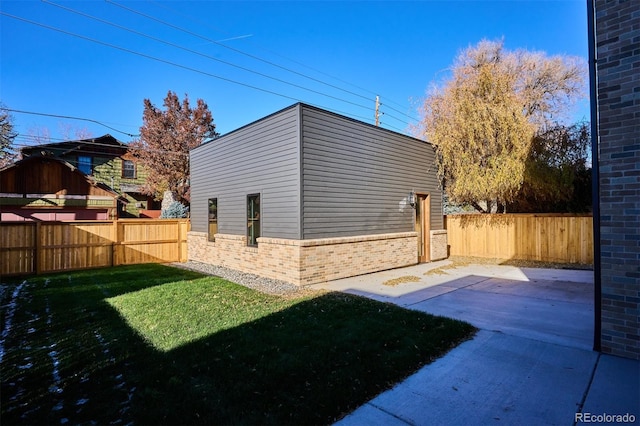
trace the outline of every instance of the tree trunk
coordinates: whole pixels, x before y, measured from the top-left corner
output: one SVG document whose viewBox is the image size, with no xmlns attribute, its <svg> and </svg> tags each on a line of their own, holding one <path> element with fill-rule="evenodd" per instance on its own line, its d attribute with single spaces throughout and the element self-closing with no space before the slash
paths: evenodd
<svg viewBox="0 0 640 426">
<path fill-rule="evenodd" d="M 476 201 L 473 201 L 470 203 L 472 207 L 473 207 L 479 212 L 483 213 L 487 213 L 487 211 L 482 208 Z"/>
</svg>

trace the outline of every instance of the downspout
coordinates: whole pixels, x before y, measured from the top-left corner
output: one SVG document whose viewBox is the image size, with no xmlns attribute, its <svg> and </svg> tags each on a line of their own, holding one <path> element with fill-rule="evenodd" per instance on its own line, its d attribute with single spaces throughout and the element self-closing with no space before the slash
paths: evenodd
<svg viewBox="0 0 640 426">
<path fill-rule="evenodd" d="M 600 230 L 599 163 L 598 103 L 597 84 L 597 55 L 595 9 L 595 0 L 587 0 L 588 34 L 589 58 L 590 92 L 591 149 L 592 163 L 592 203 L 594 250 L 593 268 L 594 274 L 594 339 L 593 350 L 601 352 L 601 305 L 602 297 L 601 264 Z"/>
</svg>

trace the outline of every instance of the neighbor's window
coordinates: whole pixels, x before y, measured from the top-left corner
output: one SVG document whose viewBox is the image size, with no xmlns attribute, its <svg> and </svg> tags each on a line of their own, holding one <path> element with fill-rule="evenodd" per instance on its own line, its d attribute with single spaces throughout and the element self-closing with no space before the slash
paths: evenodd
<svg viewBox="0 0 640 426">
<path fill-rule="evenodd" d="M 89 156 L 78 156 L 78 164 L 77 168 L 82 172 L 87 175 L 91 175 L 92 173 L 92 158 Z"/>
<path fill-rule="evenodd" d="M 123 160 L 122 163 L 122 178 L 136 179 L 136 165 L 134 161 L 128 160 Z"/>
<path fill-rule="evenodd" d="M 215 235 L 218 231 L 217 210 L 217 198 L 210 198 L 208 201 L 208 240 L 214 242 L 215 240 Z"/>
<path fill-rule="evenodd" d="M 251 194 L 247 196 L 247 219 L 248 223 L 247 234 L 247 245 L 252 246 L 257 246 L 257 240 L 260 236 L 260 194 Z"/>
</svg>

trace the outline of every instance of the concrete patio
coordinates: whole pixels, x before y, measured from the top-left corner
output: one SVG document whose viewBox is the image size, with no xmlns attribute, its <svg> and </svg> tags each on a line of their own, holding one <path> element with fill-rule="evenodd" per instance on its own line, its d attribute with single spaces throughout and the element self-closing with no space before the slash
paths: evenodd
<svg viewBox="0 0 640 426">
<path fill-rule="evenodd" d="M 575 424 L 585 420 L 608 420 L 601 415 L 633 415 L 634 424 L 640 424 L 640 362 L 593 352 L 594 290 L 593 271 L 528 268 L 492 265 L 466 265 L 450 269 L 448 260 L 327 282 L 313 287 L 357 294 L 408 308 L 470 322 L 479 329 L 475 337 L 455 348 L 443 357 L 426 366 L 390 390 L 381 394 L 340 421 L 340 425 L 522 424 Z M 390 285 L 384 283 L 395 279 L 401 281 L 420 280 Z"/>
</svg>

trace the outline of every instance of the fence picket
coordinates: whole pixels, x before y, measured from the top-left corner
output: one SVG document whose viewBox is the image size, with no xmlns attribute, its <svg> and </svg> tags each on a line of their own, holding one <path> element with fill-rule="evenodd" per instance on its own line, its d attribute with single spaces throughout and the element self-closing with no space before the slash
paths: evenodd
<svg viewBox="0 0 640 426">
<path fill-rule="evenodd" d="M 445 215 L 445 226 L 448 232 L 449 255 L 458 256 L 471 256 L 502 259 L 513 259 L 562 263 L 593 264 L 593 221 L 591 216 L 581 216 L 553 214 L 465 214 L 463 215 Z"/>
<path fill-rule="evenodd" d="M 161 263 L 186 261 L 186 233 L 182 229 L 189 229 L 190 223 L 188 219 L 147 220 L 143 219 L 122 219 L 110 221 L 25 222 L 0 222 L 0 276 L 49 273 L 53 272 L 140 263 Z"/>
</svg>

